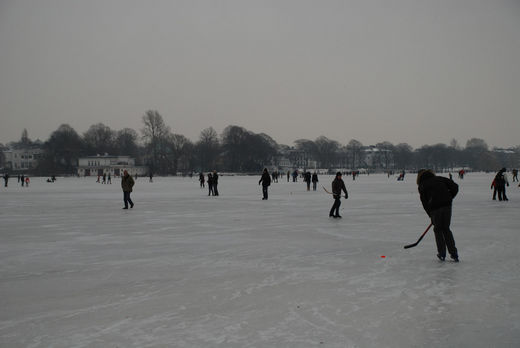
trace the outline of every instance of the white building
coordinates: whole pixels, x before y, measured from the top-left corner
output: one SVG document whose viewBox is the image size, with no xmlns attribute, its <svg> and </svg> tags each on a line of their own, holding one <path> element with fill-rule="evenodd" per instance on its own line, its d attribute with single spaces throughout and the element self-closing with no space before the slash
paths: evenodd
<svg viewBox="0 0 520 348">
<path fill-rule="evenodd" d="M 115 176 L 120 176 L 125 169 L 133 176 L 137 174 L 138 176 L 148 175 L 148 171 L 146 167 L 142 166 L 135 166 L 135 159 L 127 156 L 96 155 L 98 156 L 91 156 L 80 158 L 78 160 L 78 176 L 96 176 L 105 174 Z"/>
<path fill-rule="evenodd" d="M 10 170 L 15 171 L 27 171 L 34 168 L 38 165 L 38 161 L 41 157 L 43 153 L 42 149 L 38 147 L 27 147 L 29 148 L 11 149 L 3 151 L 5 158 L 5 167 Z"/>
</svg>

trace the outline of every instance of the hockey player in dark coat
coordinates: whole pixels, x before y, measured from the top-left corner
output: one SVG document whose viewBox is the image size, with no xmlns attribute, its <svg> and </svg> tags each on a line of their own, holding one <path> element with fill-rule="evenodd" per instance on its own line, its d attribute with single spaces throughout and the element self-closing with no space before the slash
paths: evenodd
<svg viewBox="0 0 520 348">
<path fill-rule="evenodd" d="M 458 184 L 447 178 L 437 176 L 430 170 L 421 169 L 418 173 L 417 179 L 418 189 L 423 207 L 430 218 L 433 224 L 438 253 L 437 256 L 443 262 L 446 256 L 446 249 L 448 249 L 452 259 L 457 262 L 459 262 L 458 253 L 450 226 L 452 213 L 452 201 L 458 192 Z"/>
<path fill-rule="evenodd" d="M 271 179 L 269 174 L 266 167 L 265 169 L 264 167 L 263 173 L 260 180 L 259 181 L 259 185 L 262 184 L 262 188 L 263 196 L 262 200 L 267 200 L 268 198 L 268 187 L 269 187 L 271 183 Z"/>
<path fill-rule="evenodd" d="M 336 176 L 332 183 L 332 192 L 334 200 L 335 200 L 333 205 L 329 213 L 329 217 L 340 218 L 342 217 L 339 214 L 339 208 L 341 204 L 341 203 L 340 199 L 341 195 L 342 190 L 345 194 L 345 198 L 348 199 L 348 193 L 346 189 L 345 185 L 341 177 L 342 177 L 342 173 L 341 172 L 337 172 Z"/>
</svg>

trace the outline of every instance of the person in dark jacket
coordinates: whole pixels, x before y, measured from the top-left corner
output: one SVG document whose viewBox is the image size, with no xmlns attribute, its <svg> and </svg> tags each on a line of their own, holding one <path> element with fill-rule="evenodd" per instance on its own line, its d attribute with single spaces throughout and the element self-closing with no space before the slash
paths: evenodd
<svg viewBox="0 0 520 348">
<path fill-rule="evenodd" d="M 134 204 L 130 197 L 130 193 L 132 192 L 134 184 L 135 184 L 134 180 L 129 174 L 126 169 L 124 170 L 121 182 L 122 189 L 124 194 L 124 205 L 123 209 L 128 209 L 128 203 L 130 204 L 130 208 L 134 208 Z"/>
<path fill-rule="evenodd" d="M 199 173 L 199 178 L 200 186 L 201 188 L 205 188 L 205 178 L 202 172 Z"/>
<path fill-rule="evenodd" d="M 216 171 L 215 169 L 213 172 L 213 188 L 214 196 L 219 196 L 218 185 L 218 180 L 219 176 Z"/>
<path fill-rule="evenodd" d="M 213 186 L 213 177 L 212 173 L 208 173 L 208 177 L 207 181 L 208 185 L 208 196 L 214 195 Z"/>
<path fill-rule="evenodd" d="M 446 248 L 450 254 L 455 263 L 459 261 L 458 253 L 450 226 L 452 213 L 452 202 L 458 191 L 458 184 L 447 178 L 437 176 L 430 170 L 421 169 L 418 173 L 417 178 L 418 189 L 423 207 L 430 218 L 433 224 L 438 253 L 437 256 L 443 262 L 446 256 Z"/>
<path fill-rule="evenodd" d="M 508 199 L 506 195 L 506 185 L 509 186 L 509 183 L 507 179 L 507 175 L 505 174 L 506 170 L 506 168 L 502 168 L 496 175 L 492 183 L 491 189 L 492 188 L 493 190 L 494 187 L 493 200 L 496 200 L 496 196 L 497 192 L 498 194 L 499 201 L 508 201 Z"/>
<path fill-rule="evenodd" d="M 262 200 L 267 200 L 268 198 L 268 187 L 269 187 L 271 183 L 271 179 L 269 174 L 266 167 L 265 169 L 264 167 L 263 173 L 260 180 L 259 181 L 259 185 L 262 184 L 262 188 L 263 196 Z"/>
<path fill-rule="evenodd" d="M 332 191 L 333 197 L 335 201 L 329 213 L 329 217 L 338 218 L 342 218 L 339 214 L 339 208 L 341 204 L 340 200 L 342 190 L 345 194 L 345 198 L 348 199 L 348 193 L 346 189 L 345 185 L 342 179 L 342 172 L 337 172 L 336 176 L 332 183 Z"/>
<path fill-rule="evenodd" d="M 310 172 L 311 171 L 306 171 L 304 174 L 304 180 L 306 183 L 307 187 L 307 191 L 310 191 L 311 178 L 312 176 Z"/>
<path fill-rule="evenodd" d="M 4 186 L 7 187 L 8 187 L 8 184 L 9 176 L 6 172 L 3 177 L 4 179 Z"/>
<path fill-rule="evenodd" d="M 315 171 L 312 176 L 313 190 L 314 191 L 316 191 L 317 184 L 319 180 L 318 181 L 318 176 L 316 172 L 317 171 Z"/>
</svg>

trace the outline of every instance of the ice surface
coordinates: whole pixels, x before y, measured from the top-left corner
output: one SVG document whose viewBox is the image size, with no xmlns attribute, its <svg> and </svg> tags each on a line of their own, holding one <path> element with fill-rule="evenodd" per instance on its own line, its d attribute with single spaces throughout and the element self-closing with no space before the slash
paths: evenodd
<svg viewBox="0 0 520 348">
<path fill-rule="evenodd" d="M 8 188 L 0 188 L 0 347 L 520 347 L 520 262 L 518 257 L 520 190 L 516 185 L 508 187 L 509 202 L 491 201 L 490 183 L 494 174 L 474 173 L 459 181 L 461 191 L 454 203 L 452 228 L 462 262 L 438 262 L 431 230 L 417 247 L 406 250 L 402 246 L 415 242 L 430 222 L 421 207 L 413 175 L 408 175 L 402 183 L 383 175 L 360 176 L 356 181 L 344 177 L 351 198 L 341 203 L 342 220 L 329 219 L 328 212 L 334 200 L 322 190 L 307 192 L 304 184 L 281 181 L 270 186 L 268 201 L 262 201 L 258 177 L 222 176 L 219 183 L 220 197 L 208 197 L 195 178 L 154 178 L 154 183 L 139 177 L 132 195 L 136 208 L 122 211 L 122 192 L 118 181 L 111 185 L 96 184 L 94 178 L 59 178 L 55 184 L 45 182 L 45 178 L 33 178 L 29 188 L 20 188 L 12 178 Z M 330 189 L 331 176 L 320 176 L 320 181 Z"/>
</svg>

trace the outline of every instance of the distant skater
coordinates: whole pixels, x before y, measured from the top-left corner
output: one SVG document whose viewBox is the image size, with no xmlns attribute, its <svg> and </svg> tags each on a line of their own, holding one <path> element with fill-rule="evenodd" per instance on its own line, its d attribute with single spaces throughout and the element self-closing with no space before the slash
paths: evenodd
<svg viewBox="0 0 520 348">
<path fill-rule="evenodd" d="M 518 178 L 518 169 L 513 169 L 512 172 L 513 177 L 512 178 L 512 182 L 516 182 L 515 181 L 517 182 L 519 181 Z"/>
<path fill-rule="evenodd" d="M 329 217 L 338 218 L 342 218 L 339 214 L 339 208 L 341 204 L 340 200 L 342 190 L 345 194 L 345 199 L 348 199 L 348 193 L 346 189 L 345 185 L 342 179 L 342 172 L 337 172 L 336 176 L 332 183 L 332 192 L 334 200 L 334 203 L 329 213 Z"/>
<path fill-rule="evenodd" d="M 218 185 L 218 180 L 219 176 L 216 171 L 215 169 L 213 172 L 213 190 L 214 196 L 219 196 Z"/>
<path fill-rule="evenodd" d="M 492 183 L 492 189 L 494 189 L 493 198 L 493 200 L 496 200 L 496 195 L 498 192 L 498 197 L 499 201 L 508 201 L 508 199 L 506 195 L 506 185 L 509 186 L 509 182 L 508 181 L 506 172 L 506 168 L 502 168 L 496 175 Z"/>
<path fill-rule="evenodd" d="M 128 204 L 130 204 L 130 208 L 134 208 L 134 204 L 130 197 L 131 192 L 133 191 L 133 187 L 135 183 L 134 179 L 128 174 L 127 170 L 124 170 L 123 175 L 121 182 L 121 184 L 124 196 L 124 205 L 123 209 L 128 209 Z"/>
<path fill-rule="evenodd" d="M 108 177 L 108 184 L 112 184 L 111 178 L 111 174 L 109 172 Z"/>
<path fill-rule="evenodd" d="M 288 169 L 287 174 L 287 182 L 291 181 L 290 180 L 290 172 Z"/>
<path fill-rule="evenodd" d="M 21 186 L 24 187 L 25 183 L 25 176 L 23 173 L 21 176 Z"/>
<path fill-rule="evenodd" d="M 312 180 L 311 178 L 313 185 L 313 191 L 316 191 L 317 183 L 319 182 L 317 173 L 316 172 L 315 170 L 314 173 L 312 175 Z"/>
<path fill-rule="evenodd" d="M 27 175 L 25 178 L 25 183 L 26 187 L 29 187 L 30 181 L 29 177 Z"/>
<path fill-rule="evenodd" d="M 153 174 L 151 171 L 149 174 L 149 182 L 152 183 L 153 183 Z"/>
<path fill-rule="evenodd" d="M 439 260 L 444 261 L 446 256 L 446 248 L 450 254 L 455 263 L 459 261 L 458 253 L 450 226 L 452 213 L 452 202 L 458 192 L 458 185 L 450 179 L 436 175 L 430 170 L 420 169 L 416 178 L 421 201 L 424 209 L 430 218 L 433 225 Z"/>
<path fill-rule="evenodd" d="M 200 171 L 199 176 L 200 187 L 203 188 L 205 187 L 205 178 L 202 172 L 201 173 Z"/>
<path fill-rule="evenodd" d="M 304 180 L 306 183 L 307 187 L 307 191 L 310 191 L 311 178 L 312 176 L 310 172 L 308 171 L 306 172 L 305 172 L 304 176 Z"/>
<path fill-rule="evenodd" d="M 208 196 L 214 195 L 213 186 L 213 177 L 212 173 L 208 173 L 208 177 L 207 181 L 208 185 Z"/>
<path fill-rule="evenodd" d="M 262 187 L 263 196 L 262 200 L 267 200 L 268 198 L 268 187 L 270 186 L 271 182 L 271 178 L 268 172 L 267 168 L 264 168 L 261 178 L 259 181 L 259 186 L 261 183 Z"/>
<path fill-rule="evenodd" d="M 9 176 L 6 172 L 3 177 L 4 181 L 4 187 L 8 187 L 8 184 Z"/>
</svg>

